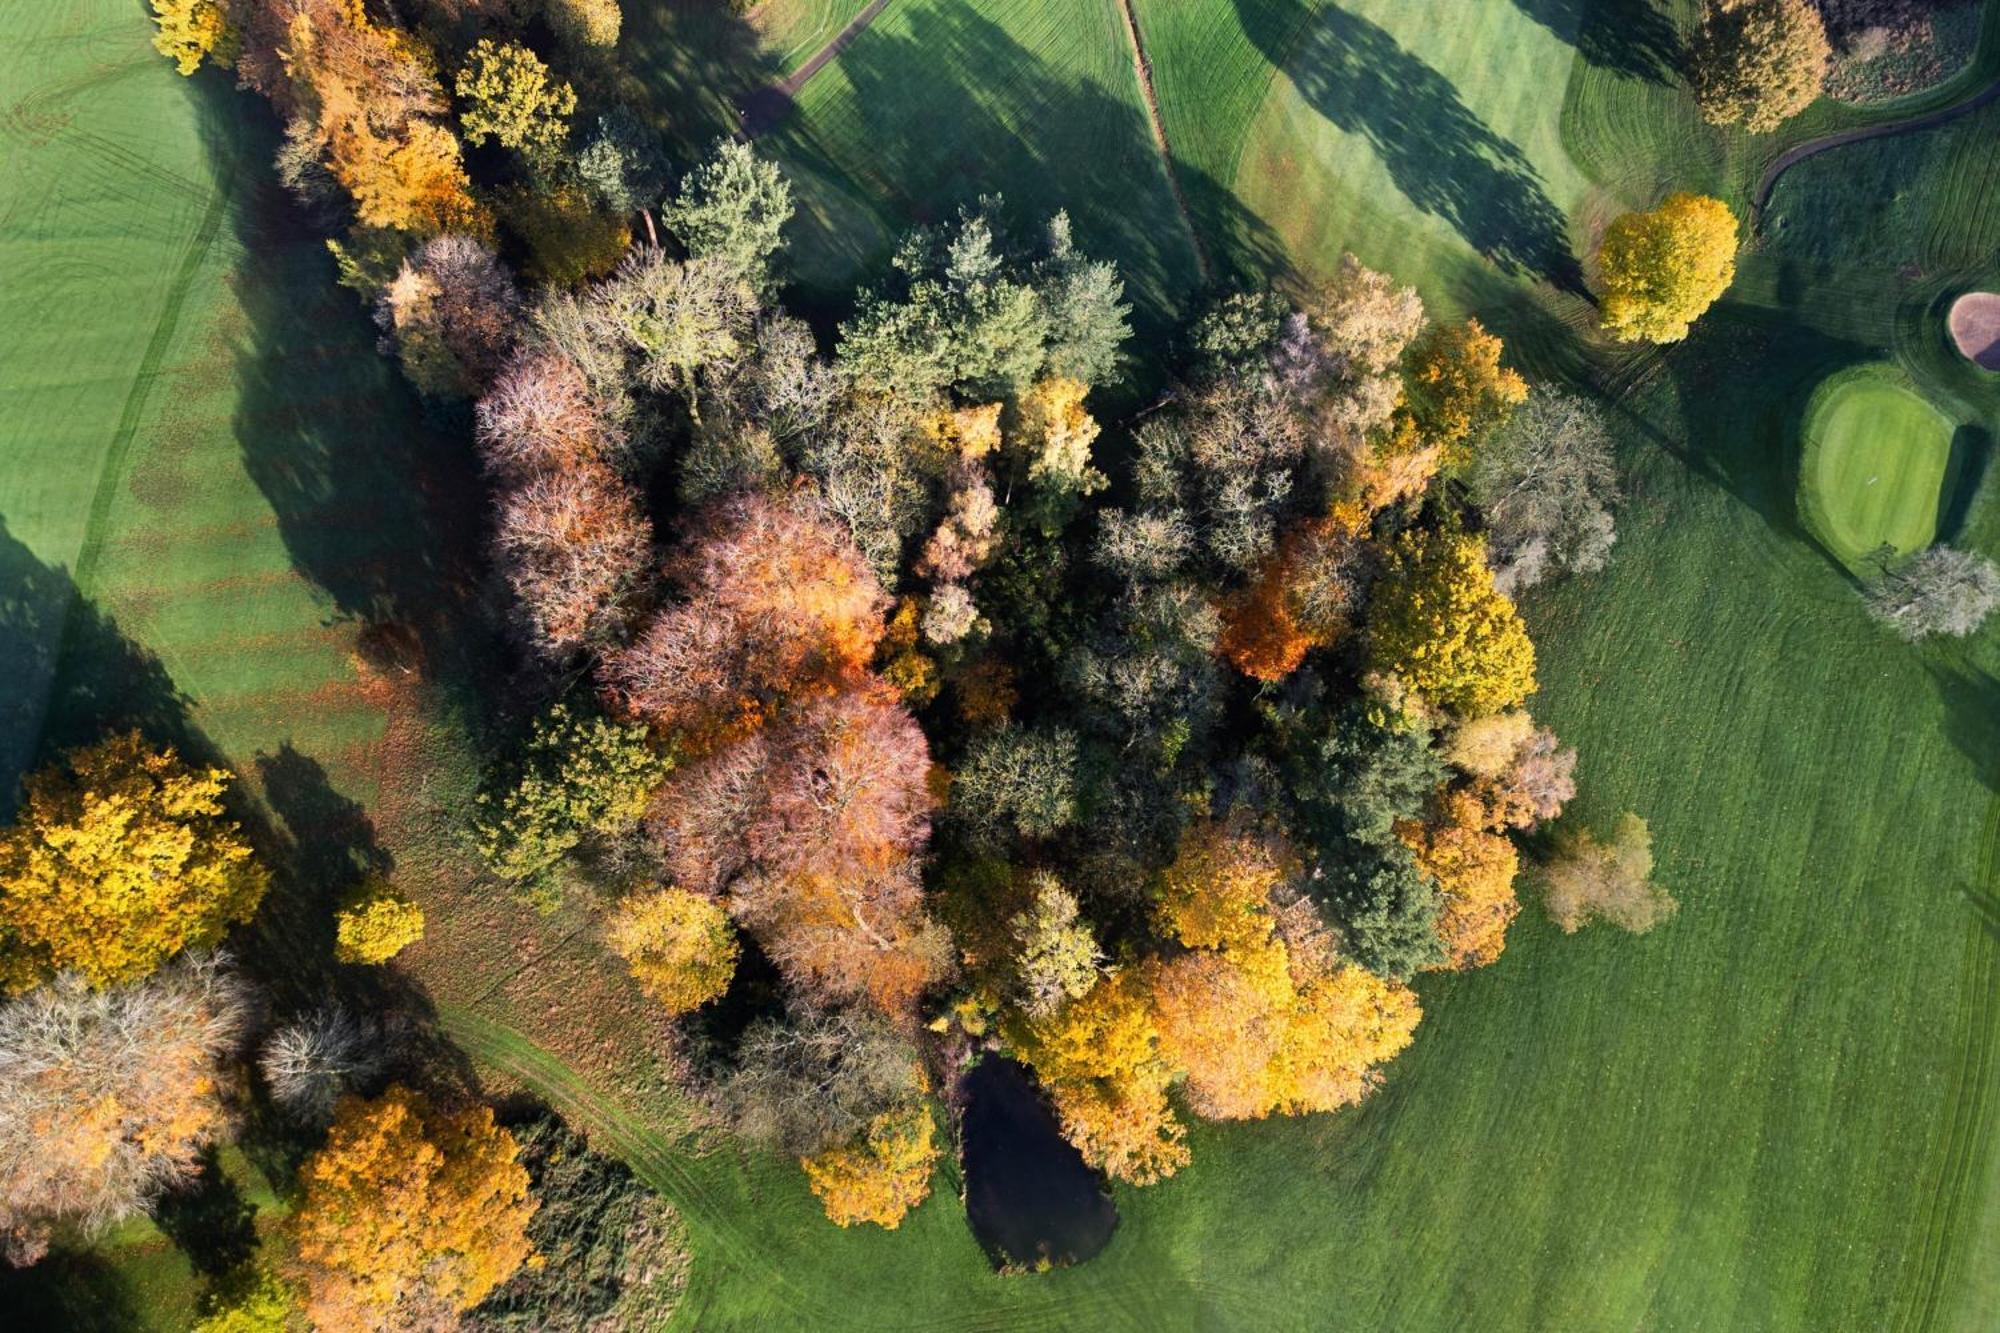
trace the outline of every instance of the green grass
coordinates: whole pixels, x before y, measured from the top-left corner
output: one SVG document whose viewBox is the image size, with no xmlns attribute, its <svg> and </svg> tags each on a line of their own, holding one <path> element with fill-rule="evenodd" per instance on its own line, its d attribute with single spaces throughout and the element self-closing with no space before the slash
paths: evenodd
<svg viewBox="0 0 2000 1333">
<path fill-rule="evenodd" d="M 859 12 L 866 7 L 868 0 L 768 0 L 750 11 L 748 17 L 787 74 L 794 72 L 832 39 Z"/>
<path fill-rule="evenodd" d="M 1844 369 L 1816 386 L 1802 414 L 1800 433 L 1800 508 L 1807 522 L 1833 553 L 1851 567 L 1863 570 L 1884 545 L 1903 555 L 1928 546 L 1936 533 L 1952 451 L 1953 422 L 1929 404 L 1896 366 L 1874 363 Z"/>
</svg>

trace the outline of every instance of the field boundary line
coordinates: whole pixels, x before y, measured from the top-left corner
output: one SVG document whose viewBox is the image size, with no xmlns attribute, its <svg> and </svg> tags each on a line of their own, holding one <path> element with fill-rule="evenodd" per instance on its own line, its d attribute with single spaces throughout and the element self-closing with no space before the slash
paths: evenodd
<svg viewBox="0 0 2000 1333">
<path fill-rule="evenodd" d="M 1205 287 L 1213 281 L 1213 274 L 1204 242 L 1196 225 L 1180 181 L 1177 167 L 1161 114 L 1137 16 L 1131 0 L 1115 0 L 1126 30 L 1133 59 L 1134 70 L 1149 124 L 1167 184 L 1189 240 L 1201 281 Z"/>
</svg>

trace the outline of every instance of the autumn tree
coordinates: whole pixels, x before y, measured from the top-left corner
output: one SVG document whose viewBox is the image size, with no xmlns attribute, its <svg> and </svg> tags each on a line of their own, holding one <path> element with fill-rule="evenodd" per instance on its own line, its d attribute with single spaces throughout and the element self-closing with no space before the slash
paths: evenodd
<svg viewBox="0 0 2000 1333">
<path fill-rule="evenodd" d="M 511 276 L 489 248 L 472 237 L 444 234 L 428 241 L 406 260 L 376 301 L 376 321 L 403 364 L 405 374 L 421 393 L 448 400 L 476 397 L 496 377 L 511 345 L 520 302 Z"/>
<path fill-rule="evenodd" d="M 880 1018 L 855 1009 L 819 1013 L 796 1005 L 783 1019 L 758 1019 L 738 1043 L 735 1068 L 724 1078 L 719 1091 L 720 1107 L 738 1133 L 751 1141 L 810 1158 L 864 1137 L 876 1118 L 920 1101 L 926 1088 L 918 1050 Z"/>
<path fill-rule="evenodd" d="M 977 836 L 990 840 L 1014 837 L 1030 841 L 1048 839 L 1074 823 L 1077 811 L 1078 737 L 1071 731 L 1056 729 L 1025 729 L 1008 726 L 981 733 L 973 739 L 953 780 L 952 811 Z"/>
<path fill-rule="evenodd" d="M 1866 590 L 1867 607 L 1876 620 L 1907 641 L 1918 641 L 1935 636 L 1964 637 L 1978 630 L 2000 604 L 2000 567 L 1988 558 L 1968 551 L 1940 545 L 1928 548 L 1885 573 Z"/>
<path fill-rule="evenodd" d="M 519 484 L 543 474 L 606 459 L 617 442 L 617 432 L 603 419 L 592 393 L 592 385 L 575 362 L 555 351 L 538 347 L 514 355 L 479 401 L 475 413 L 476 440 L 485 467 L 505 484 Z"/>
<path fill-rule="evenodd" d="M 869 1222 L 894 1231 L 907 1212 L 929 1196 L 931 1178 L 941 1153 L 935 1139 L 935 1124 L 929 1107 L 919 1101 L 874 1116 L 861 1139 L 801 1160 L 812 1191 L 820 1199 L 829 1219 L 842 1227 Z"/>
<path fill-rule="evenodd" d="M 1721 200 L 1685 193 L 1669 195 L 1656 210 L 1623 214 L 1606 228 L 1598 256 L 1602 288 L 1600 315 L 1604 328 L 1618 341 L 1676 342 L 1686 337 L 1691 323 L 1717 299 L 1733 280 L 1738 233 L 1736 220 Z"/>
<path fill-rule="evenodd" d="M 382 964 L 423 937 L 425 920 L 423 909 L 380 876 L 365 879 L 349 896 L 336 913 L 336 957 L 345 963 Z"/>
<path fill-rule="evenodd" d="M 394 1328 L 430 1311 L 460 1312 L 473 1306 L 526 1262 L 532 1250 L 525 1231 L 536 1207 L 512 1134 L 496 1125 L 488 1107 L 447 1110 L 405 1087 L 395 1086 L 373 1102 L 350 1098 L 340 1105 L 325 1143 L 299 1169 L 300 1200 L 285 1228 L 296 1254 L 292 1272 L 305 1290 L 305 1311 L 319 1328 Z"/>
<path fill-rule="evenodd" d="M 526 244 L 529 254 L 524 266 L 528 276 L 559 290 L 610 274 L 630 252 L 633 233 L 624 217 L 605 211 L 594 194 L 580 183 L 559 181 L 551 185 L 519 186 L 499 191 L 497 202 L 510 230 Z"/>
<path fill-rule="evenodd" d="M 534 160 L 548 160 L 559 151 L 568 136 L 568 119 L 576 105 L 575 93 L 567 83 L 551 80 L 549 68 L 530 49 L 516 42 L 499 43 L 482 38 L 472 50 L 456 81 L 456 93 L 462 105 L 460 117 L 467 143 L 478 146 L 491 139 Z"/>
<path fill-rule="evenodd" d="M 652 797 L 675 768 L 672 753 L 652 743 L 645 726 L 619 723 L 586 709 L 560 702 L 536 719 L 518 757 L 496 772 L 475 801 L 474 829 L 480 851 L 490 869 L 505 878 L 522 882 L 542 875 L 589 838 L 615 836 L 637 825 Z"/>
<path fill-rule="evenodd" d="M 741 952 L 727 914 L 716 901 L 670 887 L 629 898 L 616 909 L 607 925 L 607 938 L 613 952 L 623 958 L 640 986 L 671 1015 L 686 1013 L 726 993 Z"/>
<path fill-rule="evenodd" d="M 1488 552 L 1498 590 L 1511 597 L 1557 572 L 1588 573 L 1603 568 L 1615 539 L 1614 507 L 1620 498 L 1611 435 L 1602 410 L 1585 399 L 1554 389 L 1538 391 L 1481 450 L 1470 471 L 1469 486 L 1488 529 Z"/>
<path fill-rule="evenodd" d="M 1018 1004 L 1032 1019 L 1051 1016 L 1064 1002 L 1082 997 L 1095 984 L 1103 957 L 1089 923 L 1080 921 L 1077 901 L 1052 873 L 1036 872 L 1029 878 L 1029 905 L 1008 920 L 1015 951 L 1014 962 Z"/>
<path fill-rule="evenodd" d="M 1529 393 L 1521 375 L 1500 365 L 1504 344 L 1474 319 L 1461 324 L 1432 325 L 1419 336 L 1406 354 L 1404 370 L 1404 401 L 1388 428 L 1396 450 L 1420 447 L 1439 449 L 1443 466 L 1461 467 L 1490 432 L 1505 424 Z"/>
<path fill-rule="evenodd" d="M 1461 970 L 1491 964 L 1504 949 L 1506 930 L 1520 910 L 1514 887 L 1518 869 L 1518 853 L 1510 839 L 1485 827 L 1485 810 L 1475 799 L 1447 802 L 1441 817 L 1425 824 L 1405 826 L 1401 834 L 1414 853 L 1419 869 L 1436 883 L 1441 898 L 1437 929 L 1445 954 L 1442 966 Z"/>
<path fill-rule="evenodd" d="M 781 246 L 783 228 L 794 213 L 791 186 L 774 163 L 759 158 L 749 143 L 739 140 L 719 141 L 710 159 L 696 167 L 681 181 L 675 197 L 662 206 L 662 221 L 694 259 L 715 261 L 763 298 L 773 292 L 772 259 Z"/>
<path fill-rule="evenodd" d="M 76 750 L 26 780 L 18 821 L 0 836 L 0 984 L 16 993 L 70 970 L 97 987 L 143 977 L 181 949 L 215 944 L 231 923 L 249 920 L 265 893 L 270 877 L 221 803 L 230 777 L 223 769 L 189 767 L 168 747 L 155 749 L 134 730 Z"/>
<path fill-rule="evenodd" d="M 203 1317 L 194 1324 L 192 1333 L 293 1333 L 299 1327 L 298 1294 L 290 1284 L 268 1264 L 252 1260 L 227 1275 L 202 1300 Z"/>
<path fill-rule="evenodd" d="M 1535 652 L 1512 602 L 1496 590 L 1480 539 L 1467 534 L 1413 529 L 1398 539 L 1389 556 L 1370 617 L 1370 660 L 1374 669 L 1402 678 L 1428 702 L 1466 716 L 1478 716 L 1515 706 L 1535 689 Z"/>
<path fill-rule="evenodd" d="M 282 1023 L 262 1040 L 256 1064 L 273 1101 L 286 1112 L 316 1129 L 329 1122 L 339 1101 L 348 1094 L 359 1092 L 383 1070 L 387 1054 L 382 1027 L 374 1017 L 358 1014 L 339 1003 L 329 1003 Z"/>
<path fill-rule="evenodd" d="M 236 37 L 220 0 L 151 0 L 157 30 L 153 44 L 159 54 L 175 61 L 179 74 L 192 75 L 206 58 L 226 66 L 232 62 Z"/>
<path fill-rule="evenodd" d="M 1496 829 L 1508 827 L 1532 830 L 1556 818 L 1577 790 L 1573 775 L 1578 753 L 1562 746 L 1554 731 L 1537 726 L 1525 711 L 1515 710 L 1468 721 L 1458 728 L 1445 748 L 1446 759 L 1472 778 L 1461 792 L 1479 805 L 1482 823 Z"/>
<path fill-rule="evenodd" d="M 502 572 L 524 609 L 529 640 L 545 655 L 559 659 L 582 647 L 612 638 L 624 623 L 626 601 L 652 557 L 652 530 L 634 489 L 600 461 L 590 460 L 538 476 L 499 496 L 493 543 Z"/>
<path fill-rule="evenodd" d="M 1766 134 L 1803 110 L 1819 96 L 1832 54 L 1820 9 L 1808 0 L 1709 0 L 1689 50 L 1694 93 L 1704 119 L 1719 126 L 1740 123 L 1753 132 Z"/>
<path fill-rule="evenodd" d="M 50 1226 L 66 1222 L 94 1230 L 141 1210 L 162 1191 L 195 1175 L 201 1150 L 217 1142 L 229 1124 L 224 1065 L 243 1037 L 249 1016 L 247 991 L 220 956 L 193 953 L 141 980 L 108 989 L 92 989 L 73 973 L 0 1006 L 0 1247 L 11 1262 L 31 1262 L 44 1247 Z"/>
<path fill-rule="evenodd" d="M 551 27 L 562 41 L 574 48 L 608 51 L 617 46 L 622 26 L 622 14 L 617 0 L 547 0 L 545 11 Z"/>
<path fill-rule="evenodd" d="M 1546 908 L 1552 920 L 1567 934 L 1601 919 L 1635 934 L 1644 934 L 1671 917 L 1679 906 L 1669 893 L 1651 879 L 1653 864 L 1650 832 L 1644 820 L 1628 811 L 1621 815 L 1608 842 L 1599 841 L 1587 828 L 1568 833 L 1559 840 L 1552 860 L 1542 868 Z"/>
</svg>

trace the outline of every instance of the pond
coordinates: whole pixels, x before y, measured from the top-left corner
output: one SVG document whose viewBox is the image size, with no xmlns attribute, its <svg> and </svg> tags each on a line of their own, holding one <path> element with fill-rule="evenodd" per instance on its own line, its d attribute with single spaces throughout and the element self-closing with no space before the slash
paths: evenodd
<svg viewBox="0 0 2000 1333">
<path fill-rule="evenodd" d="M 1118 1221 L 1117 1209 L 1077 1150 L 1062 1137 L 1058 1123 L 1022 1065 L 1010 1059 L 988 1057 L 963 1076 L 960 1087 L 964 1108 L 962 1127 L 967 1216 L 972 1229 L 997 1266 L 1034 1267 L 1044 1260 L 1055 1266 L 1079 1263 L 1096 1256 L 1109 1241 Z"/>
</svg>

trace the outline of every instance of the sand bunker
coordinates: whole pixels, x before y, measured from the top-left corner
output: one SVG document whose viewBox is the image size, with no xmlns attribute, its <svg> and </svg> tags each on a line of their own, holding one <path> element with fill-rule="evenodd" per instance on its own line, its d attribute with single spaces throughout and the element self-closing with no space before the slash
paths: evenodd
<svg viewBox="0 0 2000 1333">
<path fill-rule="evenodd" d="M 1958 298 L 1951 307 L 1948 318 L 1949 331 L 1960 353 L 1984 369 L 2000 371 L 2000 294 L 1985 292 L 1970 292 Z"/>
</svg>

